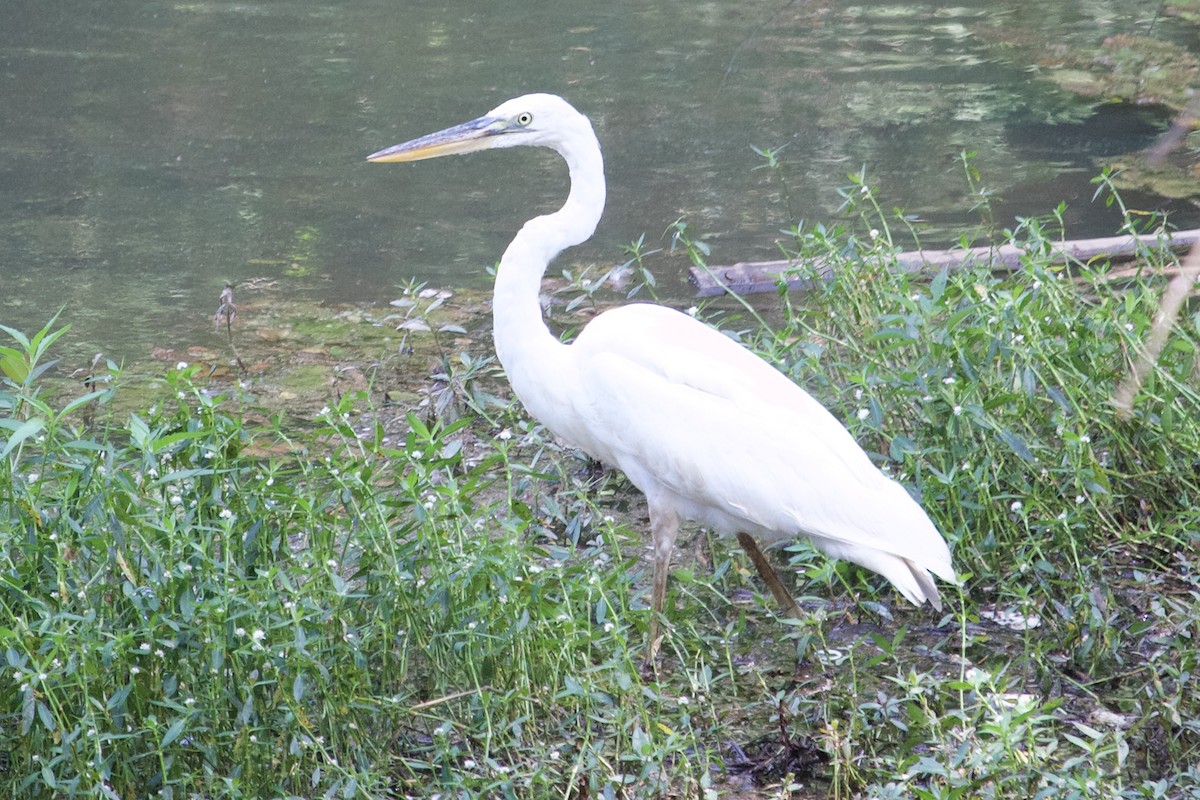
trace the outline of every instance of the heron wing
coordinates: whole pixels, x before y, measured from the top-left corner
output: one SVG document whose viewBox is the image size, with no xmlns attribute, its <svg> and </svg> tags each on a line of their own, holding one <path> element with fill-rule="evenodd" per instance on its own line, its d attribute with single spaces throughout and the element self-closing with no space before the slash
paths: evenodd
<svg viewBox="0 0 1200 800">
<path fill-rule="evenodd" d="M 920 508 L 900 485 L 881 474 L 843 426 L 823 406 L 778 371 L 723 334 L 687 316 L 661 306 L 631 305 L 612 310 L 595 319 L 575 341 L 579 370 L 594 440 L 606 443 L 603 457 L 622 469 L 649 496 L 666 491 L 698 508 L 708 507 L 745 522 L 760 534 L 782 539 L 805 533 L 827 553 L 880 569 L 866 562 L 875 551 L 914 561 L 953 581 L 947 545 Z"/>
</svg>

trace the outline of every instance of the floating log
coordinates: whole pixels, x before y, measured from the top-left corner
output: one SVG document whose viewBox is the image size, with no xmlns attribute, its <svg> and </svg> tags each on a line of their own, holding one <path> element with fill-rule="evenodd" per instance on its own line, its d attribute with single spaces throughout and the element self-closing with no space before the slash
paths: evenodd
<svg viewBox="0 0 1200 800">
<path fill-rule="evenodd" d="M 1077 261 L 1084 262 L 1098 258 L 1113 260 L 1129 259 L 1145 248 L 1182 251 L 1200 242 L 1200 228 L 1161 235 L 1122 236 L 1057 242 L 1050 245 L 1052 259 L 1057 262 Z M 691 267 L 690 281 L 701 297 L 731 292 L 743 295 L 776 290 L 780 274 L 799 265 L 795 260 L 740 262 L 729 266 Z M 1026 250 L 1010 244 L 947 250 L 921 250 L 898 253 L 895 257 L 896 267 L 908 273 L 937 272 L 944 268 L 952 270 L 981 266 L 997 271 L 1017 269 Z M 830 276 L 834 268 L 832 260 L 819 258 L 807 263 L 823 278 Z M 809 288 L 812 280 L 798 275 L 788 275 L 787 280 L 789 290 Z"/>
</svg>

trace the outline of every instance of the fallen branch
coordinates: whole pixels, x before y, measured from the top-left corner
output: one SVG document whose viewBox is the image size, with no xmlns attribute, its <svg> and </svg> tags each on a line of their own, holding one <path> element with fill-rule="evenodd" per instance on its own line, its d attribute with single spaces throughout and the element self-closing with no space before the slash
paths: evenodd
<svg viewBox="0 0 1200 800">
<path fill-rule="evenodd" d="M 1169 282 L 1162 295 L 1159 310 L 1131 371 L 1117 388 L 1112 400 L 1116 415 L 1119 419 L 1128 420 L 1132 418 L 1133 398 L 1142 385 L 1148 372 L 1154 367 L 1178 316 L 1181 307 L 1200 277 L 1200 244 L 1196 244 L 1191 250 L 1175 277 Z"/>
<path fill-rule="evenodd" d="M 1071 261 L 1085 262 L 1100 258 L 1114 260 L 1130 259 L 1146 248 L 1181 251 L 1200 242 L 1200 228 L 1160 235 L 1122 236 L 1058 242 L 1051 245 L 1051 258 L 1060 263 Z M 711 296 L 729 292 L 740 294 L 775 291 L 781 275 L 799 266 L 795 260 L 740 262 L 729 266 L 693 267 L 690 272 L 690 280 L 700 296 Z M 946 250 L 923 250 L 903 252 L 895 256 L 896 268 L 909 273 L 935 272 L 945 269 L 954 270 L 980 266 L 995 270 L 1016 270 L 1026 252 L 1022 247 L 1007 245 Z M 807 263 L 823 279 L 829 278 L 835 267 L 832 260 L 817 259 Z M 801 289 L 810 287 L 813 279 L 794 274 L 786 275 L 788 289 Z"/>
</svg>

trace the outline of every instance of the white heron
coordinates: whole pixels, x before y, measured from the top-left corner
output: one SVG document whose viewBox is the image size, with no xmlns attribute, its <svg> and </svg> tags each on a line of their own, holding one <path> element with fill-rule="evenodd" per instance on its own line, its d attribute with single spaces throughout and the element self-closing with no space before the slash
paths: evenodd
<svg viewBox="0 0 1200 800">
<path fill-rule="evenodd" d="M 940 611 L 941 601 L 931 573 L 951 583 L 957 582 L 946 541 L 907 491 L 876 468 L 846 429 L 816 400 L 773 367 L 725 335 L 686 314 L 655 304 L 628 304 L 594 317 L 571 344 L 562 343 L 545 325 L 539 299 L 540 283 L 550 262 L 562 251 L 591 237 L 603 212 L 606 190 L 601 150 L 589 120 L 562 98 L 548 94 L 529 94 L 503 103 L 480 118 L 371 154 L 371 162 L 406 162 L 495 148 L 536 145 L 556 150 L 568 164 L 571 190 L 562 209 L 527 221 L 504 252 L 497 269 L 493 301 L 495 350 L 515 393 L 530 414 L 563 439 L 600 461 L 620 469 L 648 498 L 653 558 L 649 659 L 656 655 L 670 559 L 682 519 L 694 520 L 723 534 L 735 534 L 777 600 L 789 613 L 799 615 L 796 604 L 756 545 L 755 539 L 771 544 L 806 537 L 817 549 L 880 573 L 916 606 L 928 601 Z"/>
</svg>

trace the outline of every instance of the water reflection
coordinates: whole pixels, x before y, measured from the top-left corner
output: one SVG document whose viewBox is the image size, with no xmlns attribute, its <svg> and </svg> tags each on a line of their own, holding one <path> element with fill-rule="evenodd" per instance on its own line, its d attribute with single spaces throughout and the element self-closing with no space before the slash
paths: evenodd
<svg viewBox="0 0 1200 800">
<path fill-rule="evenodd" d="M 561 92 L 592 116 L 607 153 L 611 206 L 596 239 L 572 257 L 608 263 L 620 258 L 619 246 L 645 232 L 652 241 L 679 216 L 711 235 L 717 261 L 773 257 L 776 231 L 789 222 L 779 183 L 750 148 L 787 146 L 784 176 L 793 214 L 813 221 L 833 218 L 846 174 L 867 165 L 888 206 L 901 206 L 929 221 L 931 240 L 953 239 L 972 220 L 958 153 L 971 148 L 987 185 L 1009 199 L 1005 215 L 1042 213 L 1065 197 L 1075 235 L 1111 232 L 1112 222 L 1087 205 L 1095 157 L 1140 146 L 1163 122 L 1146 111 L 1133 114 L 1136 124 L 1079 126 L 1095 109 L 1040 78 L 1031 50 L 1040 42 L 1140 30 L 1147 23 L 1121 2 L 903 4 L 895 3 L 633 3 L 411 3 L 206 2 L 9 0 L 0 39 L 0 322 L 32 329 L 65 303 L 80 347 L 140 358 L 153 343 L 187 343 L 208 325 L 223 282 L 265 275 L 299 291 L 336 299 L 391 299 L 396 285 L 413 276 L 443 285 L 478 284 L 515 229 L 528 216 L 558 205 L 566 174 L 551 156 L 516 151 L 400 168 L 366 165 L 365 153 L 478 114 L 509 96 L 532 90 Z M 683 263 L 664 259 L 653 266 L 666 284 Z M 1095 141 L 1072 142 L 1063 130 L 1104 131 Z"/>
</svg>

